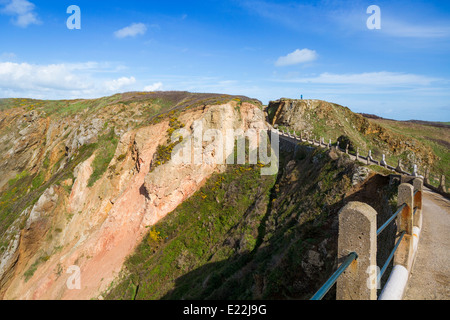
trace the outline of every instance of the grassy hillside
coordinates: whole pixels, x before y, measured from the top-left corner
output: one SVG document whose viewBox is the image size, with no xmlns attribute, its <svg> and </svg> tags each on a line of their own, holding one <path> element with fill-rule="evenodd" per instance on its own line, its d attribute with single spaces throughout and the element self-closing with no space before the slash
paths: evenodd
<svg viewBox="0 0 450 320">
<path fill-rule="evenodd" d="M 376 123 L 397 133 L 416 139 L 426 146 L 432 149 L 434 153 L 438 158 L 438 159 L 432 168 L 432 172 L 435 177 L 431 182 L 436 185 L 438 184 L 438 177 L 443 174 L 448 178 L 450 178 L 450 126 L 446 127 L 439 124 L 409 121 L 398 121 L 383 119 L 369 119 L 369 121 Z M 447 185 L 447 188 L 450 188 L 450 181 L 446 181 Z"/>
<path fill-rule="evenodd" d="M 268 107 L 269 121 L 273 124 L 310 137 L 324 137 L 327 143 L 330 138 L 334 143 L 339 138 L 344 136 L 348 138 L 355 149 L 359 148 L 360 154 L 367 156 L 369 149 L 377 160 L 381 160 L 384 153 L 389 164 L 395 167 L 401 159 L 404 169 L 411 172 L 413 165 L 417 164 L 423 174 L 425 167 L 430 167 L 432 172 L 436 175 L 444 174 L 450 178 L 450 163 L 449 159 L 450 149 L 450 127 L 442 124 L 434 125 L 423 122 L 401 122 L 387 120 L 372 116 L 369 118 L 352 112 L 349 108 L 319 100 L 300 100 L 283 99 L 270 103 Z"/>
<path fill-rule="evenodd" d="M 152 228 L 145 239 L 127 261 L 121 277 L 104 296 L 108 299 L 264 299 L 309 299 L 336 267 L 337 212 L 347 200 L 361 200 L 361 194 L 353 194 L 351 180 L 356 167 L 353 162 L 347 163 L 345 157 L 337 159 L 324 150 L 309 150 L 303 147 L 294 160 L 283 158 L 279 175 L 271 177 L 261 176 L 258 166 L 230 166 L 226 172 L 212 177 L 203 188 Z M 378 192 L 367 200 L 381 212 L 380 205 L 386 202 L 386 193 Z M 377 186 L 379 191 L 386 190 L 388 179 Z"/>
</svg>

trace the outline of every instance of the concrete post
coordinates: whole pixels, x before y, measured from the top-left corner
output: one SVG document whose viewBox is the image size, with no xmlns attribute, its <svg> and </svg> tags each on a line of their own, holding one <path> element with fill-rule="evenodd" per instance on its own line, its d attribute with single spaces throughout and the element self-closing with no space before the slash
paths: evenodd
<svg viewBox="0 0 450 320">
<path fill-rule="evenodd" d="M 330 150 L 332 146 L 332 142 L 330 138 L 329 141 L 328 147 Z"/>
<path fill-rule="evenodd" d="M 356 151 L 356 161 L 358 161 L 359 157 L 359 146 Z"/>
<path fill-rule="evenodd" d="M 367 157 L 367 165 L 371 164 L 372 156 L 372 152 L 370 149 Z"/>
<path fill-rule="evenodd" d="M 401 173 L 403 172 L 402 163 L 401 165 L 401 161 L 399 158 L 398 163 L 396 170 L 397 172 Z"/>
<path fill-rule="evenodd" d="M 429 184 L 429 180 L 430 168 L 428 167 L 426 167 L 425 171 L 424 182 L 423 180 L 424 184 Z"/>
<path fill-rule="evenodd" d="M 440 192 L 444 192 L 445 194 L 446 190 L 445 179 L 445 175 L 441 175 L 440 184 L 440 185 L 438 189 Z"/>
<path fill-rule="evenodd" d="M 345 153 L 348 155 L 349 153 L 349 144 L 346 145 Z"/>
<path fill-rule="evenodd" d="M 387 165 L 386 160 L 386 156 L 384 153 L 382 156 L 382 160 L 380 164 L 382 165 L 380 166 L 386 167 Z"/>
<path fill-rule="evenodd" d="M 413 226 L 418 227 L 420 230 L 422 227 L 422 218 L 421 220 L 422 212 L 422 208 L 423 186 L 423 180 L 419 178 L 417 178 L 413 180 L 414 193 L 415 193 L 414 198 L 414 208 L 417 208 L 416 212 L 414 215 L 413 222 Z"/>
<path fill-rule="evenodd" d="M 412 176 L 417 177 L 418 175 L 418 166 L 415 164 L 413 167 L 413 171 Z"/>
<path fill-rule="evenodd" d="M 367 204 L 359 202 L 350 202 L 339 212 L 338 261 L 342 261 L 352 252 L 358 253 L 358 259 L 352 263 L 340 277 L 337 282 L 337 300 L 377 300 L 377 287 L 368 285 L 369 273 L 366 272 L 372 267 L 376 265 L 377 241 L 377 212 Z"/>
<path fill-rule="evenodd" d="M 397 229 L 398 233 L 397 236 L 398 238 L 403 231 L 405 234 L 394 257 L 394 265 L 401 265 L 410 271 L 413 246 L 412 246 L 413 224 L 413 213 L 414 199 L 413 195 L 414 191 L 414 187 L 410 184 L 406 183 L 402 183 L 399 187 L 398 194 L 398 205 L 399 207 L 406 203 L 405 207 L 402 211 L 397 218 Z"/>
</svg>

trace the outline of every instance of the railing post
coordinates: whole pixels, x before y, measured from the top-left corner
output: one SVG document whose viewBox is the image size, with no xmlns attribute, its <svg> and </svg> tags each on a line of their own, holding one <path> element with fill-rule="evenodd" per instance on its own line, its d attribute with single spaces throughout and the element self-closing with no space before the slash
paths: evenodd
<svg viewBox="0 0 450 320">
<path fill-rule="evenodd" d="M 445 194 L 446 190 L 445 179 L 445 175 L 441 175 L 440 184 L 440 185 L 438 189 L 440 192 L 444 192 Z"/>
<path fill-rule="evenodd" d="M 414 163 L 412 176 L 417 177 L 419 175 L 418 172 L 418 166 L 415 164 Z"/>
<path fill-rule="evenodd" d="M 417 208 L 414 215 L 414 219 L 413 226 L 417 227 L 421 229 L 422 227 L 422 209 L 423 187 L 423 180 L 419 178 L 417 178 L 413 180 L 414 193 L 414 208 Z"/>
<path fill-rule="evenodd" d="M 402 173 L 403 171 L 401 160 L 399 158 L 398 163 L 396 170 L 397 172 Z"/>
<path fill-rule="evenodd" d="M 359 202 L 350 202 L 339 212 L 338 261 L 342 262 L 351 252 L 356 252 L 359 258 L 352 263 L 337 281 L 337 300 L 377 300 L 377 287 L 368 285 L 369 274 L 368 271 L 371 267 L 376 266 L 377 240 L 377 212 L 367 204 Z"/>
<path fill-rule="evenodd" d="M 380 166 L 387 167 L 386 159 L 386 155 L 384 153 L 382 156 L 382 160 L 380 164 L 382 165 Z"/>
<path fill-rule="evenodd" d="M 428 167 L 426 167 L 424 179 L 424 184 L 429 184 L 429 180 L 430 168 Z"/>
<path fill-rule="evenodd" d="M 367 158 L 367 165 L 371 164 L 372 158 L 372 152 L 373 151 L 369 150 Z"/>
<path fill-rule="evenodd" d="M 413 221 L 414 195 L 414 187 L 410 184 L 406 183 L 402 183 L 399 187 L 398 192 L 398 206 L 406 205 L 402 211 L 397 218 L 397 229 L 398 233 L 397 236 L 398 238 L 403 231 L 405 234 L 394 257 L 394 265 L 400 265 L 404 267 L 410 272 L 413 245 L 412 247 L 413 224 L 414 225 Z"/>
</svg>

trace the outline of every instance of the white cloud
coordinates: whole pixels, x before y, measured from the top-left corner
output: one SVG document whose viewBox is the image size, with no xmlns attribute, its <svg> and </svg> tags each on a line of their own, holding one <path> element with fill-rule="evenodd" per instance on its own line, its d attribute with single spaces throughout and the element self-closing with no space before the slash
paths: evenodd
<svg viewBox="0 0 450 320">
<path fill-rule="evenodd" d="M 301 49 L 303 50 L 298 49 L 291 53 L 286 56 L 281 57 L 276 61 L 275 65 L 278 66 L 286 66 L 309 62 L 316 60 L 318 56 L 316 52 L 316 51 L 308 49 L 304 48 L 306 49 Z"/>
<path fill-rule="evenodd" d="M 144 90 L 145 91 L 153 92 L 154 91 L 160 91 L 162 89 L 163 85 L 163 83 L 162 82 L 158 82 L 156 83 L 155 83 L 151 85 L 145 87 Z"/>
<path fill-rule="evenodd" d="M 120 77 L 111 79 L 110 74 L 118 73 L 121 69 L 107 63 L 88 62 L 84 63 L 57 64 L 45 65 L 39 65 L 24 63 L 4 62 L 0 62 L 0 96 L 5 97 L 25 97 L 47 99 L 86 98 L 94 98 L 109 95 L 121 90 L 124 91 L 128 89 L 133 92 L 132 87 L 137 81 L 135 77 Z"/>
<path fill-rule="evenodd" d="M 26 63 L 19 63 L 5 62 L 0 64 L 0 88 L 7 87 L 17 89 L 31 89 L 35 90 L 44 89 L 58 89 L 60 90 L 76 88 L 81 89 L 87 88 L 83 81 L 73 73 L 77 68 L 77 66 L 65 64 L 41 65 L 33 65 Z"/>
<path fill-rule="evenodd" d="M 136 79 L 133 77 L 121 77 L 121 78 L 105 82 L 105 87 L 106 85 L 107 90 L 111 91 L 116 92 L 131 85 L 136 83 Z"/>
<path fill-rule="evenodd" d="M 133 23 L 131 25 L 119 30 L 114 33 L 115 37 L 120 39 L 128 37 L 135 37 L 139 35 L 144 35 L 147 31 L 147 27 L 145 24 L 141 23 Z"/>
<path fill-rule="evenodd" d="M 26 0 L 11 0 L 1 11 L 2 13 L 13 16 L 12 22 L 16 25 L 24 28 L 32 24 L 40 24 L 41 22 L 38 17 L 37 13 L 34 12 L 35 8 L 34 4 Z"/>
</svg>

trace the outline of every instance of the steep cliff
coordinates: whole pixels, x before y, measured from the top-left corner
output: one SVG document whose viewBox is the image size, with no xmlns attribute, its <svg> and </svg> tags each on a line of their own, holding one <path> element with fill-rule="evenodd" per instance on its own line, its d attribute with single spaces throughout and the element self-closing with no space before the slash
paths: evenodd
<svg viewBox="0 0 450 320">
<path fill-rule="evenodd" d="M 263 175 L 264 163 L 228 165 L 213 161 L 229 130 L 242 133 L 268 129 L 260 101 L 240 96 L 175 92 L 144 93 L 134 92 L 94 100 L 46 101 L 19 99 L 0 99 L 0 290 L 2 299 L 308 299 L 336 267 L 337 212 L 347 201 L 362 200 L 376 208 L 381 222 L 392 213 L 390 205 L 395 187 L 389 184 L 389 178 L 377 174 L 348 159 L 345 154 L 299 146 L 296 153 L 281 151 L 279 171 L 274 175 Z M 314 132 L 312 113 L 320 113 L 319 119 L 334 128 L 342 128 L 330 115 L 336 109 L 325 102 L 307 108 L 300 103 L 292 113 L 287 105 L 269 106 L 269 114 L 274 123 Z M 380 243 L 380 260 L 393 242 L 393 232 L 388 231 Z M 349 113 L 346 124 L 358 132 L 367 124 Z M 230 148 L 223 148 L 223 159 L 229 159 L 237 146 L 234 141 Z M 202 141 L 195 133 L 199 130 L 217 134 Z M 177 155 L 195 162 L 186 164 L 173 157 L 175 150 L 183 150 Z M 203 157 L 201 163 L 195 163 L 199 150 Z"/>
<path fill-rule="evenodd" d="M 281 152 L 280 172 L 274 176 L 261 176 L 258 165 L 229 166 L 225 172 L 214 174 L 198 192 L 153 227 L 134 253 L 127 260 L 119 278 L 103 296 L 108 299 L 233 299 L 309 299 L 326 280 L 337 266 L 338 211 L 349 201 L 365 201 L 378 210 L 380 222 L 392 214 L 391 199 L 395 186 L 389 184 L 389 178 L 377 175 L 349 160 L 343 154 L 301 146 L 295 154 Z M 395 230 L 389 230 L 380 241 L 380 262 L 384 261 L 395 240 Z"/>
<path fill-rule="evenodd" d="M 228 129 L 266 128 L 260 102 L 245 97 L 179 92 L 157 93 L 131 93 L 94 100 L 60 101 L 36 101 L 21 99 L 2 100 L 0 131 L 1 146 L 0 185 L 0 297 L 8 299 L 90 299 L 107 288 L 121 269 L 126 258 L 147 233 L 147 228 L 168 214 L 198 190 L 213 173 L 223 171 L 225 166 L 212 163 L 194 167 L 188 164 L 175 166 L 170 159 L 158 167 L 152 163 L 157 153 L 166 146 L 175 126 L 192 132 L 195 121 L 202 124 L 204 129 L 215 129 L 223 132 Z M 69 290 L 67 282 L 72 265 L 78 267 L 82 276 L 80 290 Z"/>
</svg>

